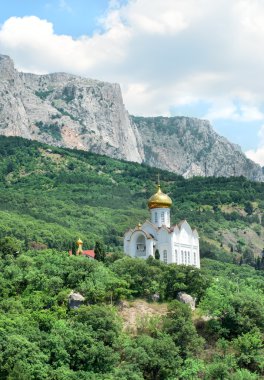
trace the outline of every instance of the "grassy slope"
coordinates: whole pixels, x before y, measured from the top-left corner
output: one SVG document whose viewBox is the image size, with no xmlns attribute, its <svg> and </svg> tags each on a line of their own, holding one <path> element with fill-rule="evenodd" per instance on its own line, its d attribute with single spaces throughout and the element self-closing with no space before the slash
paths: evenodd
<svg viewBox="0 0 264 380">
<path fill-rule="evenodd" d="M 87 247 L 92 247 L 95 240 L 102 238 L 108 246 L 122 245 L 122 236 L 125 230 L 148 217 L 148 213 L 146 205 L 148 197 L 153 193 L 158 170 L 142 165 L 120 161 L 86 152 L 49 147 L 39 143 L 18 138 L 0 137 L 0 236 L 12 234 L 30 245 L 32 241 L 44 243 L 51 247 L 67 248 L 72 240 L 79 236 L 85 241 Z M 261 250 L 263 228 L 258 221 L 264 207 L 264 184 L 251 182 L 243 178 L 197 178 L 186 180 L 172 173 L 159 170 L 162 181 L 162 188 L 173 198 L 172 219 L 173 224 L 186 217 L 193 226 L 198 228 L 201 236 L 219 249 L 222 242 L 223 249 L 229 250 L 228 244 L 241 246 L 244 250 L 247 246 L 257 253 Z M 254 210 L 253 215 L 249 216 L 243 211 L 247 201 L 253 202 Z M 258 245 L 253 243 L 258 239 Z"/>
</svg>

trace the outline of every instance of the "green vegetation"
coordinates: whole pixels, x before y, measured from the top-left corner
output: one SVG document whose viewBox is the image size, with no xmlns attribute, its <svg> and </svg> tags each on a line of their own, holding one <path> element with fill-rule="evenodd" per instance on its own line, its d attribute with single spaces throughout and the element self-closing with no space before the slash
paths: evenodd
<svg viewBox="0 0 264 380">
<path fill-rule="evenodd" d="M 38 128 L 39 128 L 41 134 L 42 133 L 46 133 L 50 135 L 56 140 L 61 140 L 62 136 L 61 135 L 61 131 L 60 127 L 57 123 L 57 122 L 50 124 L 46 124 L 41 121 L 39 121 L 35 123 Z"/>
<path fill-rule="evenodd" d="M 134 163 L 120 161 L 86 152 L 46 146 L 37 142 L 14 138 L 0 137 L 0 237 L 11 235 L 24 242 L 27 248 L 45 245 L 50 248 L 63 249 L 70 248 L 74 240 L 80 236 L 86 248 L 93 248 L 96 241 L 103 239 L 108 251 L 123 246 L 122 238 L 125 230 L 134 226 L 148 218 L 147 200 L 154 191 L 158 172 L 160 172 L 163 190 L 167 192 L 174 201 L 172 209 L 172 223 L 176 223 L 187 217 L 189 224 L 199 230 L 202 256 L 230 262 L 235 261 L 255 265 L 255 258 L 262 252 L 264 231 L 262 214 L 264 206 L 264 184 L 251 182 L 242 177 L 228 178 L 195 178 L 187 180 L 174 174 Z"/>
<path fill-rule="evenodd" d="M 52 90 L 47 90 L 45 91 L 35 91 L 35 95 L 42 99 L 43 100 L 47 99 L 47 97 L 54 91 Z"/>
<path fill-rule="evenodd" d="M 1 348 L 0 365 L 0 378 L 4 380 L 15 379 L 37 380 L 106 379 L 156 380 L 199 379 L 260 379 L 264 375 L 263 360 L 264 356 L 263 341 L 264 325 L 263 321 L 264 303 L 264 272 L 249 267 L 222 263 L 208 259 L 203 260 L 203 269 L 165 264 L 154 259 L 150 260 L 132 259 L 116 253 L 107 256 L 105 263 L 79 256 L 70 256 L 66 253 L 54 250 L 30 251 L 19 251 L 19 241 L 9 238 L 0 240 L 0 344 Z M 163 302 L 169 302 L 166 316 L 151 317 L 142 324 L 135 335 L 123 329 L 123 321 L 120 315 L 120 301 L 139 297 L 149 299 L 154 292 L 158 292 Z M 197 297 L 199 308 L 193 316 L 189 307 L 175 300 L 178 291 L 187 290 L 191 295 Z M 78 309 L 69 309 L 68 296 L 72 290 L 80 292 L 85 298 L 84 304 Z M 212 316 L 206 319 L 200 315 L 207 315 Z"/>
<path fill-rule="evenodd" d="M 248 236 L 264 241 L 262 224 L 264 185 L 241 178 L 195 178 L 189 181 L 169 172 L 161 172 L 162 187 L 174 200 L 172 214 L 174 223 L 188 216 L 188 221 L 198 228 L 201 238 L 202 269 L 165 264 L 156 259 L 143 260 L 126 257 L 121 253 L 122 237 L 125 230 L 148 217 L 147 200 L 154 190 L 154 184 L 158 170 L 141 165 L 119 161 L 90 153 L 51 147 L 18 138 L 0 137 L 0 361 L 0 378 L 4 380 L 184 380 L 254 380 L 264 378 L 264 321 L 264 259 L 257 255 L 263 250 L 263 245 L 253 245 Z M 168 312 L 139 321 L 136 333 L 124 328 L 122 308 L 125 301 L 141 299 L 151 302 L 156 294 Z M 85 248 L 95 247 L 97 261 L 76 255 L 76 237 L 83 239 Z M 176 300 L 182 290 L 196 298 L 198 307 L 194 313 L 185 305 Z M 84 304 L 78 309 L 69 309 L 68 297 L 72 290 L 85 296 Z M 67 249 L 73 249 L 73 255 L 69 256 Z M 155 303 L 157 310 L 162 305 Z"/>
<path fill-rule="evenodd" d="M 75 117 L 64 109 L 64 108 L 58 106 L 57 107 L 55 103 L 51 104 L 61 113 L 60 118 L 61 116 L 61 115 L 70 117 L 73 121 L 78 121 L 78 118 Z"/>
</svg>

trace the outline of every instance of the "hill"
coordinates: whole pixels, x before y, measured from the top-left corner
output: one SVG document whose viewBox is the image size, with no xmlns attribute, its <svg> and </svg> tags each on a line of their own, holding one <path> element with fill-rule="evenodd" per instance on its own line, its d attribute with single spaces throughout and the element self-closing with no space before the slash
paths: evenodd
<svg viewBox="0 0 264 380">
<path fill-rule="evenodd" d="M 222 264 L 214 260 L 202 259 L 202 270 L 173 264 L 168 265 L 156 260 L 133 259 L 117 254 L 109 255 L 104 263 L 79 256 L 70 256 L 65 252 L 46 250 L 17 251 L 14 240 L 0 239 L 0 344 L 1 348 L 0 365 L 0 379 L 5 380 L 198 380 L 234 380 L 238 379 L 251 380 L 263 379 L 264 287 L 263 269 L 258 271 L 246 265 Z M 187 292 L 197 299 L 198 308 L 192 313 L 190 308 L 175 299 L 180 291 Z M 84 295 L 81 307 L 73 309 L 68 306 L 68 297 L 72 290 Z M 161 303 L 150 301 L 154 292 L 159 294 Z"/>
<path fill-rule="evenodd" d="M 257 256 L 262 253 L 264 231 L 262 218 L 264 205 L 264 184 L 250 181 L 242 177 L 220 178 L 211 177 L 187 179 L 167 171 L 163 171 L 140 164 L 121 161 L 87 152 L 49 146 L 41 143 L 20 138 L 0 136 L 0 238 L 12 234 L 28 247 L 45 247 L 61 249 L 69 249 L 73 240 L 80 236 L 84 240 L 86 248 L 92 248 L 96 240 L 102 240 L 111 249 L 122 246 L 123 242 L 122 238 L 125 230 L 148 218 L 147 200 L 154 192 L 158 172 L 160 173 L 162 188 L 173 198 L 172 215 L 172 223 L 176 223 L 187 217 L 190 224 L 198 229 L 201 239 L 202 255 L 217 257 L 223 260 L 239 259 L 241 254 L 248 263 L 254 261 L 252 255 Z"/>
<path fill-rule="evenodd" d="M 16 137 L 0 136 L 0 293 L 0 379 L 5 380 L 213 380 L 252 380 L 263 379 L 264 289 L 264 260 L 255 260 L 253 256 L 262 250 L 263 234 L 262 217 L 264 184 L 250 181 L 242 177 L 226 178 L 201 178 L 185 179 L 170 172 L 160 171 L 162 186 L 174 201 L 172 212 L 173 222 L 187 216 L 190 223 L 197 226 L 201 235 L 202 257 L 201 269 L 173 264 L 168 265 L 158 260 L 133 259 L 122 254 L 120 246 L 124 229 L 147 217 L 146 200 L 154 192 L 154 184 L 158 170 L 144 165 L 117 160 L 87 152 L 54 147 Z M 71 256 L 65 251 L 78 236 L 92 246 L 95 239 L 103 239 L 110 252 L 103 261 L 93 260 L 80 256 Z M 197 308 L 193 313 L 188 306 L 177 301 L 178 292 L 186 292 L 196 299 Z M 72 291 L 81 293 L 83 302 L 79 308 L 71 309 L 68 300 Z M 159 302 L 152 302 L 154 294 L 159 297 Z"/>
<path fill-rule="evenodd" d="M 59 146 L 80 149 L 120 159 L 142 163 L 177 173 L 187 177 L 196 175 L 207 176 L 238 176 L 242 175 L 252 180 L 262 181 L 264 178 L 261 167 L 249 159 L 242 153 L 241 149 L 216 133 L 208 121 L 185 117 L 173 117 L 169 118 L 159 117 L 153 118 L 133 117 L 128 114 L 123 103 L 121 90 L 119 85 L 80 77 L 64 73 L 56 73 L 45 75 L 36 75 L 28 73 L 21 73 L 16 70 L 12 61 L 8 56 L 0 55 L 0 134 L 8 136 L 19 136 Z"/>
</svg>

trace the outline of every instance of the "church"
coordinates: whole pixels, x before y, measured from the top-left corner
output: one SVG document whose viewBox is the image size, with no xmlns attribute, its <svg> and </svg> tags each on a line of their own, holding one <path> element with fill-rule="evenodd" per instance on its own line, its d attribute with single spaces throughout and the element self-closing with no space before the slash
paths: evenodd
<svg viewBox="0 0 264 380">
<path fill-rule="evenodd" d="M 168 264 L 173 263 L 180 265 L 186 265 L 200 268 L 199 236 L 196 229 L 192 230 L 190 226 L 186 220 L 182 221 L 178 224 L 170 226 L 170 209 L 172 205 L 172 201 L 170 197 L 162 192 L 159 183 L 157 191 L 148 201 L 148 207 L 150 211 L 150 221 L 146 220 L 143 225 L 139 224 L 133 229 L 128 230 L 125 234 L 124 239 L 124 253 L 132 257 L 146 259 L 150 256 L 155 257 L 159 254 L 160 260 Z"/>
</svg>

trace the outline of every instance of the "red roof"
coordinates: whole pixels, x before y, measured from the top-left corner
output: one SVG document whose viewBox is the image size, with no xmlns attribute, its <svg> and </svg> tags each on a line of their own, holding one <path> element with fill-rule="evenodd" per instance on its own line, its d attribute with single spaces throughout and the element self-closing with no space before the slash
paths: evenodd
<svg viewBox="0 0 264 380">
<path fill-rule="evenodd" d="M 82 255 L 84 256 L 88 256 L 94 258 L 95 257 L 95 253 L 94 250 L 83 250 Z"/>
<path fill-rule="evenodd" d="M 95 257 L 95 253 L 94 250 L 83 250 L 82 252 L 82 256 L 84 256 L 88 257 L 93 258 Z M 72 255 L 72 250 L 70 250 L 69 253 L 69 255 Z"/>
</svg>

